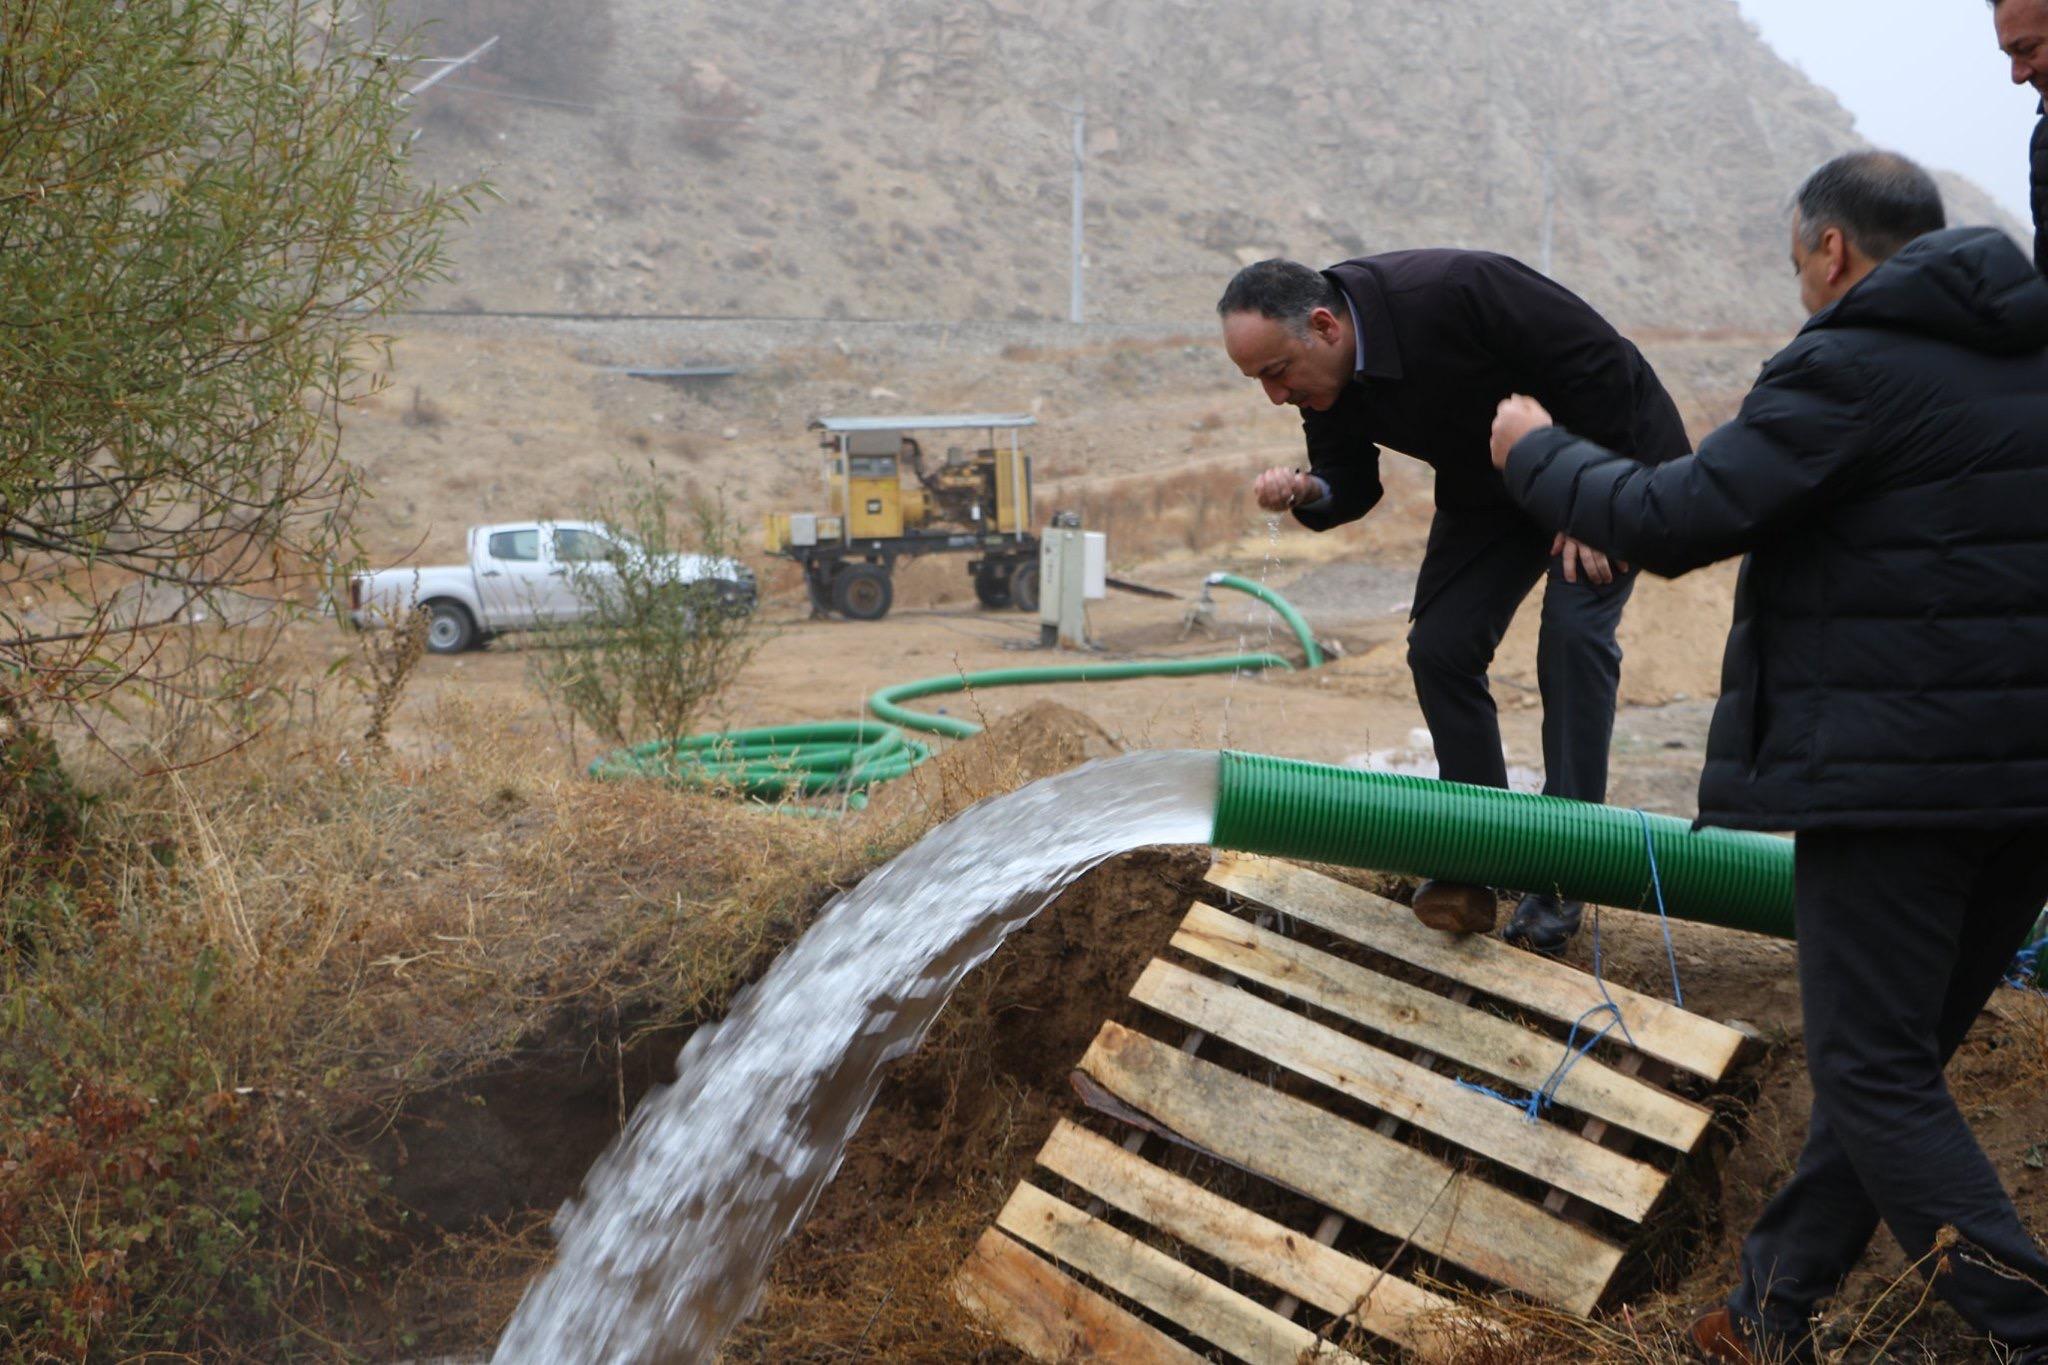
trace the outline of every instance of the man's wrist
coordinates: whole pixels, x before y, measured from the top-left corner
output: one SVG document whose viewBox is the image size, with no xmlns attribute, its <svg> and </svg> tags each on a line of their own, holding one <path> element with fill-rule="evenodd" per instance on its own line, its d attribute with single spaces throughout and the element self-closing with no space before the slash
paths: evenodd
<svg viewBox="0 0 2048 1365">
<path fill-rule="evenodd" d="M 1299 511 L 1316 511 L 1325 510 L 1331 502 L 1331 492 L 1327 481 L 1318 475 L 1310 474 L 1302 476 L 1310 487 L 1312 496 L 1297 500 L 1292 510 Z"/>
<path fill-rule="evenodd" d="M 1502 469 L 1504 475 L 1516 458 L 1517 454 L 1532 449 L 1531 442 L 1549 432 L 1556 430 L 1555 424 L 1531 428 L 1516 439 L 1509 447 Z"/>
</svg>

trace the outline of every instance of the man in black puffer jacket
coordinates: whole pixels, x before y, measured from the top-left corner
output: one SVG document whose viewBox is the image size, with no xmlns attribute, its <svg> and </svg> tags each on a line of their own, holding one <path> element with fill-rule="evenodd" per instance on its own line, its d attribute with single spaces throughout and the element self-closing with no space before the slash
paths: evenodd
<svg viewBox="0 0 2048 1365">
<path fill-rule="evenodd" d="M 1804 1359 L 1814 1305 L 1835 1292 L 1882 1219 L 1943 1297 L 2020 1361 L 2048 1362 L 2048 1259 L 2027 1231 L 1945 1087 L 1943 1071 L 2048 897 L 2048 285 L 2006 236 L 1992 229 L 1945 229 L 1938 190 L 1918 166 L 1886 153 L 1854 153 L 1819 169 L 1798 194 L 1793 251 L 1811 321 L 1763 370 L 1736 419 L 1704 440 L 1696 455 L 1653 466 L 1619 457 L 1554 426 L 1532 399 L 1502 403 L 1492 449 L 1513 497 L 1544 525 L 1666 576 L 1746 552 L 1700 791 L 1701 823 L 1797 832 L 1796 914 L 1806 1053 L 1816 1100 L 1800 1165 L 1744 1242 L 1741 1279 L 1726 1306 L 1695 1323 L 1693 1341 L 1714 1360 Z M 1944 1226 L 1962 1240 L 1936 1253 Z"/>
</svg>

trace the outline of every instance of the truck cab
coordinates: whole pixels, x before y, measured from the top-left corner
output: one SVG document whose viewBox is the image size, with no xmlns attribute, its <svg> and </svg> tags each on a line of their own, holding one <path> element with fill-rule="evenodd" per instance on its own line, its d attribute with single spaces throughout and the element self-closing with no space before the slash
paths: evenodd
<svg viewBox="0 0 2048 1365">
<path fill-rule="evenodd" d="M 584 521 L 526 521 L 472 526 L 467 535 L 466 564 L 388 569 L 354 576 L 350 582 L 350 620 L 359 627 L 393 623 L 416 605 L 429 611 L 428 648 L 433 653 L 462 653 L 501 633 L 574 625 L 589 616 L 608 576 L 615 575 L 617 562 L 647 553 L 629 538 L 600 523 Z M 753 573 L 736 560 L 681 553 L 668 556 L 676 582 L 715 581 L 720 601 L 729 610 L 752 611 L 758 594 Z"/>
</svg>

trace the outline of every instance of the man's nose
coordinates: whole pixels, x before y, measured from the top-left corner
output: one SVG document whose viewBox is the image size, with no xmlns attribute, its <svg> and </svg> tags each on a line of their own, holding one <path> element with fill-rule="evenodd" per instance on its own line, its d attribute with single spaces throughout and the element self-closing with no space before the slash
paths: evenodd
<svg viewBox="0 0 2048 1365">
<path fill-rule="evenodd" d="M 2025 85 L 2031 83 L 2035 78 L 2035 73 L 2030 64 L 2018 58 L 2012 60 L 2011 79 L 2012 83 L 2016 85 Z"/>
<path fill-rule="evenodd" d="M 1291 396 L 1288 389 L 1272 380 L 1268 379 L 1261 380 L 1264 391 L 1270 402 L 1276 405 L 1282 405 L 1288 402 Z"/>
</svg>

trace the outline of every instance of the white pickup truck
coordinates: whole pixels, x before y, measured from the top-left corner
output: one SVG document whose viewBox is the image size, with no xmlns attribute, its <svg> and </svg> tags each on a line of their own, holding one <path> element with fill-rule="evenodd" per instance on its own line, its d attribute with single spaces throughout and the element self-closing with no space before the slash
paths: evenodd
<svg viewBox="0 0 2048 1365">
<path fill-rule="evenodd" d="M 576 623 L 592 610 L 588 600 L 620 558 L 645 554 L 632 539 L 597 522 L 528 522 L 475 526 L 468 531 L 468 564 L 452 566 L 401 567 L 354 575 L 349 586 L 350 619 L 359 627 L 391 623 L 416 604 L 430 611 L 427 646 L 432 653 L 451 654 L 471 649 L 502 633 Z M 677 583 L 716 582 L 721 603 L 734 611 L 752 611 L 758 593 L 752 570 L 736 560 L 681 553 L 667 557 Z"/>
</svg>

